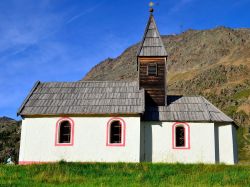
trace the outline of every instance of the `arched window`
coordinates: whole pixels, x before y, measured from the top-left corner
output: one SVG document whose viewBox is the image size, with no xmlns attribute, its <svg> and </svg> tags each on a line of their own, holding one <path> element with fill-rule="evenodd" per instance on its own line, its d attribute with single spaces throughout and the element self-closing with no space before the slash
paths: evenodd
<svg viewBox="0 0 250 187">
<path fill-rule="evenodd" d="M 71 139 L 71 126 L 69 122 L 70 121 L 64 121 L 60 123 L 59 132 L 59 143 L 70 143 Z"/>
<path fill-rule="evenodd" d="M 122 127 L 119 121 L 113 121 L 110 125 L 110 143 L 121 143 L 122 131 Z"/>
<path fill-rule="evenodd" d="M 107 140 L 106 145 L 109 146 L 125 146 L 125 123 L 123 119 L 119 118 L 113 118 L 109 120 L 107 126 Z"/>
<path fill-rule="evenodd" d="M 190 149 L 190 128 L 188 124 L 186 123 L 182 123 L 176 122 L 178 123 L 173 124 L 172 129 L 172 139 L 173 149 Z"/>
<path fill-rule="evenodd" d="M 175 130 L 175 137 L 176 147 L 185 147 L 185 128 L 182 126 L 177 126 Z"/>
<path fill-rule="evenodd" d="M 59 120 L 58 121 L 56 127 L 56 132 L 55 145 L 58 146 L 71 146 L 73 145 L 74 137 L 74 123 L 72 119 L 68 118 L 63 118 Z"/>
</svg>

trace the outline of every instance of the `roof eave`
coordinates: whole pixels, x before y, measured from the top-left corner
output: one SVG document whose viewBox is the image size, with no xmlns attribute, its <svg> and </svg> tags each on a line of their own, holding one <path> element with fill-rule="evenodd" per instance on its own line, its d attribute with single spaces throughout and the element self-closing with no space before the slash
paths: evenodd
<svg viewBox="0 0 250 187">
<path fill-rule="evenodd" d="M 97 117 L 102 116 L 121 116 L 119 117 L 128 116 L 141 116 L 139 115 L 143 112 L 135 112 L 131 113 L 112 113 L 108 114 L 104 113 L 71 113 L 65 114 L 67 113 L 53 114 L 19 114 L 24 118 L 36 118 L 53 117 L 84 117 L 99 116 Z"/>
<path fill-rule="evenodd" d="M 34 85 L 33 87 L 23 102 L 19 108 L 17 112 L 17 116 L 21 115 L 21 117 L 22 117 L 21 113 L 25 105 L 28 101 L 31 96 L 35 90 L 41 82 L 39 81 L 37 81 Z"/>
</svg>

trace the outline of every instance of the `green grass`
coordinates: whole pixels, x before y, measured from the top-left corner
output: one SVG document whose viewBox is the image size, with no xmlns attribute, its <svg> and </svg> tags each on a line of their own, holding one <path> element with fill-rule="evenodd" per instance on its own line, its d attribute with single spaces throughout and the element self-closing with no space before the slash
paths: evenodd
<svg viewBox="0 0 250 187">
<path fill-rule="evenodd" d="M 225 111 L 229 116 L 233 116 L 233 114 L 235 114 L 237 110 L 238 106 L 228 106 L 225 110 Z"/>
<path fill-rule="evenodd" d="M 233 97 L 233 99 L 237 100 L 242 99 L 247 99 L 250 95 L 250 88 L 246 89 L 245 89 L 241 91 L 236 93 Z"/>
<path fill-rule="evenodd" d="M 189 165 L 179 164 L 153 164 L 149 163 L 131 164 L 120 163 L 114 164 L 106 164 L 102 163 L 90 164 L 68 163 L 60 163 L 56 164 L 37 165 L 21 166 L 16 166 L 0 165 L 0 186 L 79 186 L 250 186 L 250 166 L 246 166 L 240 165 L 236 166 L 218 165 L 207 165 L 199 164 L 195 165 L 187 164 Z"/>
</svg>

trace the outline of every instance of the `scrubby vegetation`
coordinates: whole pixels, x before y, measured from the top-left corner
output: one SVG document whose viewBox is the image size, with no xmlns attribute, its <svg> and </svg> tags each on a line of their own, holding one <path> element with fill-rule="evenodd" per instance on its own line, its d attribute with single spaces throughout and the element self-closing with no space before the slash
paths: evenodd
<svg viewBox="0 0 250 187">
<path fill-rule="evenodd" d="M 62 162 L 57 164 L 22 166 L 14 166 L 0 165 L 0 185 L 7 186 L 249 186 L 250 182 L 250 166 L 237 166 L 215 165 L 200 165 L 166 164 L 151 164 L 147 163 L 133 164 L 117 163 L 119 164 L 107 164 L 101 163 L 91 164 L 69 163 Z"/>
<path fill-rule="evenodd" d="M 20 130 L 21 123 L 17 121 L 10 118 L 4 117 L 0 118 L 0 163 L 6 162 L 6 160 L 10 157 L 12 157 L 12 160 L 17 162 L 18 158 L 20 143 L 20 134 L 21 128 Z"/>
</svg>

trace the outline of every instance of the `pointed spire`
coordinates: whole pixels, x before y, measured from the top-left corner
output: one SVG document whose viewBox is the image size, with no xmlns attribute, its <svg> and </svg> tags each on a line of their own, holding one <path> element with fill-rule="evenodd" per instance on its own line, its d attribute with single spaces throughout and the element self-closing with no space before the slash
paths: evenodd
<svg viewBox="0 0 250 187">
<path fill-rule="evenodd" d="M 152 56 L 156 57 L 157 56 L 161 56 L 166 57 L 167 55 L 167 53 L 163 43 L 157 27 L 153 14 L 153 9 L 151 6 L 150 11 L 150 15 L 146 28 L 141 44 L 137 53 L 137 56 Z"/>
</svg>

